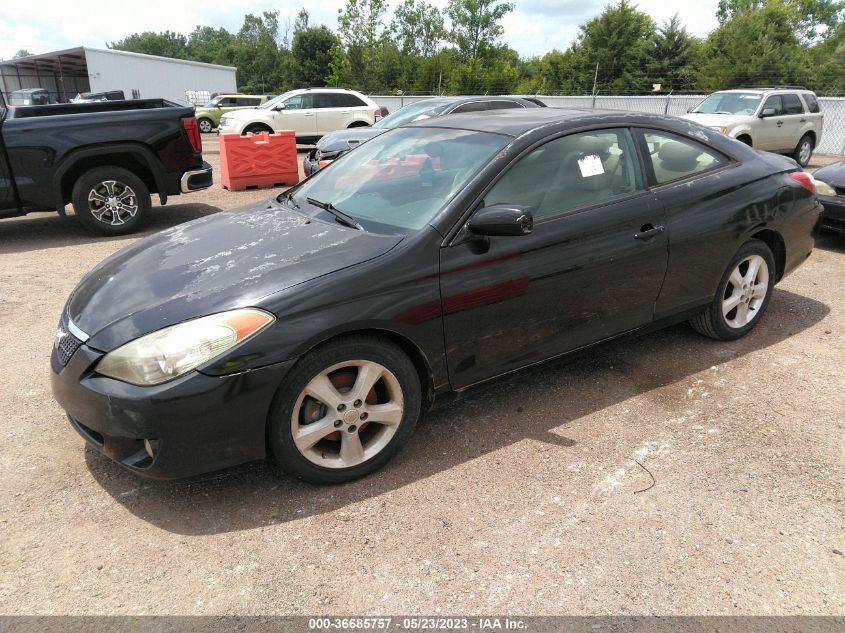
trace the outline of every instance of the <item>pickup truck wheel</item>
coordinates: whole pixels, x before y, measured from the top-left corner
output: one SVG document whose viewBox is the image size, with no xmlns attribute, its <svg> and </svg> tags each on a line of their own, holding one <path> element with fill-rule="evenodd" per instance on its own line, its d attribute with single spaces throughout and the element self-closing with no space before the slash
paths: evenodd
<svg viewBox="0 0 845 633">
<path fill-rule="evenodd" d="M 213 131 L 214 125 L 210 119 L 206 118 L 201 118 L 198 122 L 199 129 L 203 133 L 210 133 Z"/>
<path fill-rule="evenodd" d="M 75 212 L 81 223 L 89 230 L 105 235 L 119 235 L 132 232 L 140 226 L 150 211 L 151 205 L 149 190 L 142 180 L 128 170 L 114 166 L 104 166 L 92 169 L 81 175 L 73 187 L 72 200 Z"/>
<path fill-rule="evenodd" d="M 809 164 L 814 148 L 813 138 L 809 135 L 804 135 L 799 142 L 793 154 L 794 159 L 798 162 L 801 167 L 805 167 Z"/>
</svg>

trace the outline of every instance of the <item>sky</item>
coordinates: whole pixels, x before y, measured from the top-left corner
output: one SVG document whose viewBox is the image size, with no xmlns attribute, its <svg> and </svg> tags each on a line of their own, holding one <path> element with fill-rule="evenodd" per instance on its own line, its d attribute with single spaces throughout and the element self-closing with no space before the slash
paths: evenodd
<svg viewBox="0 0 845 633">
<path fill-rule="evenodd" d="M 322 0 L 318 3 L 290 0 L 263 1 L 259 0 L 193 1 L 176 2 L 161 0 L 128 1 L 78 0 L 41 0 L 31 5 L 21 0 L 3 2 L 3 18 L 0 22 L 0 58 L 9 59 L 21 48 L 37 54 L 83 45 L 98 48 L 136 32 L 169 30 L 188 34 L 198 25 L 223 27 L 235 33 L 240 27 L 245 13 L 279 10 L 282 24 L 287 17 L 291 22 L 302 6 L 308 7 L 312 24 L 324 24 L 336 31 L 338 10 L 345 6 L 345 0 Z M 564 49 L 577 37 L 578 26 L 600 13 L 609 0 L 513 0 L 517 8 L 503 20 L 505 42 L 525 57 L 543 54 L 555 48 Z M 703 36 L 716 27 L 717 0 L 696 0 L 692 2 L 676 3 L 665 0 L 640 0 L 634 3 L 659 24 L 677 14 L 692 35 Z M 433 0 L 433 4 L 443 7 L 447 0 Z M 398 0 L 389 0 L 394 7 Z"/>
</svg>

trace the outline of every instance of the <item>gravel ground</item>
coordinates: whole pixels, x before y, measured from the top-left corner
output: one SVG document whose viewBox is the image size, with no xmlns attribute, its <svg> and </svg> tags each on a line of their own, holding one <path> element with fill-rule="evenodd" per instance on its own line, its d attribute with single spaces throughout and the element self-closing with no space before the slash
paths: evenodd
<svg viewBox="0 0 845 633">
<path fill-rule="evenodd" d="M 845 614 L 845 543 L 842 358 L 845 351 L 845 238 L 825 233 L 809 261 L 777 287 L 764 322 L 749 336 L 734 343 L 716 343 L 680 325 L 643 338 L 606 345 L 572 363 L 557 363 L 500 380 L 426 416 L 401 456 L 380 473 L 343 487 L 319 488 L 275 477 L 260 463 L 180 483 L 156 483 L 136 478 L 86 448 L 49 395 L 48 360 L 55 324 L 68 293 L 85 270 L 137 237 L 98 239 L 52 213 L 0 221 L 0 371 L 5 379 L 0 401 L 4 448 L 0 460 L 0 614 L 323 614 L 471 613 L 480 614 Z M 146 232 L 269 197 L 270 191 L 230 193 L 216 185 L 210 191 L 179 197 L 154 217 Z M 216 138 L 205 136 L 207 158 L 216 165 Z"/>
</svg>

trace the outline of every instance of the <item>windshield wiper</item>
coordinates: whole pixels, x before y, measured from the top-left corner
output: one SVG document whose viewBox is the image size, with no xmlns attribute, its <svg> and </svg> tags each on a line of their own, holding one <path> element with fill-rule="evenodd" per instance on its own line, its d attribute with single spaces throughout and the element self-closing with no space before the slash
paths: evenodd
<svg viewBox="0 0 845 633">
<path fill-rule="evenodd" d="M 323 202 L 310 197 L 307 197 L 307 202 L 324 210 L 334 215 L 341 224 L 364 231 L 363 226 L 358 223 L 354 218 L 336 208 L 331 202 Z"/>
</svg>

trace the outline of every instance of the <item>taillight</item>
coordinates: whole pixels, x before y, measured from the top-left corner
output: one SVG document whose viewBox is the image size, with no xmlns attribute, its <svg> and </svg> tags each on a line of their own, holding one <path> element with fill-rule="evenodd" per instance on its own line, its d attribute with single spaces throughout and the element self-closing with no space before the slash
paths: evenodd
<svg viewBox="0 0 845 633">
<path fill-rule="evenodd" d="M 824 128 L 824 115 L 821 115 L 820 120 L 820 130 L 823 130 Z"/>
<path fill-rule="evenodd" d="M 815 181 L 811 175 L 802 171 L 788 173 L 790 178 L 815 195 L 816 191 Z"/>
<path fill-rule="evenodd" d="M 374 113 L 374 117 L 375 121 L 376 121 L 380 120 L 382 116 L 381 112 L 381 108 L 377 108 Z"/>
<path fill-rule="evenodd" d="M 197 120 L 198 119 L 191 117 L 193 118 L 186 118 L 182 119 L 183 125 L 189 141 L 195 153 L 202 153 L 202 142 Z"/>
</svg>

